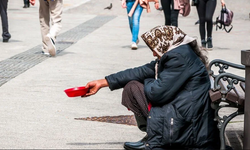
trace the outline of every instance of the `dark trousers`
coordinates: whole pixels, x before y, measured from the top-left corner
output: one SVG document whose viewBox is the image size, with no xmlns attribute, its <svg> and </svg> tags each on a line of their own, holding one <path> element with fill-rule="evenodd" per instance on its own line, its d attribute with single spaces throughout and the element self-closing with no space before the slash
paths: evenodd
<svg viewBox="0 0 250 150">
<path fill-rule="evenodd" d="M 3 39 L 9 39 L 11 36 L 8 29 L 8 23 L 7 8 L 8 0 L 0 0 L 0 10 L 2 25 L 2 35 Z"/>
<path fill-rule="evenodd" d="M 201 40 L 205 40 L 206 36 L 206 32 L 207 33 L 207 37 L 212 37 L 213 21 L 213 17 L 217 2 L 217 0 L 199 0 L 199 5 L 198 3 L 197 10 L 198 14 L 200 23 L 199 24 L 199 28 Z"/>
<path fill-rule="evenodd" d="M 28 5 L 29 7 L 30 4 L 29 0 L 24 0 L 24 5 Z"/>
<path fill-rule="evenodd" d="M 137 124 L 138 127 L 141 131 L 146 132 L 147 121 L 146 117 L 147 118 L 149 112 L 148 109 L 148 102 L 146 97 L 144 93 L 144 85 L 141 83 L 137 81 L 129 81 L 131 82 L 127 83 L 123 90 L 122 97 L 122 104 L 134 113 Z"/>
<path fill-rule="evenodd" d="M 178 20 L 179 10 L 174 10 L 174 0 L 161 0 L 161 3 L 165 18 L 165 25 L 170 25 L 178 27 Z"/>
</svg>

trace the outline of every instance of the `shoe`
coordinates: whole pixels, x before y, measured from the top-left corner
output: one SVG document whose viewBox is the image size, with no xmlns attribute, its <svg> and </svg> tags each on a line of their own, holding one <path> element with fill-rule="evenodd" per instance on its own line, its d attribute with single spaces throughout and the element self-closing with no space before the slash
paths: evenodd
<svg viewBox="0 0 250 150">
<path fill-rule="evenodd" d="M 206 49 L 206 46 L 207 42 L 203 39 L 202 41 L 201 39 L 201 44 L 203 49 Z"/>
<path fill-rule="evenodd" d="M 144 138 L 137 142 L 125 142 L 124 144 L 124 148 L 127 150 L 145 150 L 145 143 L 147 140 L 148 136 L 146 135 Z"/>
<path fill-rule="evenodd" d="M 47 52 L 42 51 L 42 54 L 47 57 L 51 57 L 51 55 Z"/>
<path fill-rule="evenodd" d="M 207 40 L 207 47 L 208 49 L 212 49 L 213 47 L 212 41 L 212 37 L 208 37 Z"/>
<path fill-rule="evenodd" d="M 133 42 L 131 45 L 131 49 L 133 50 L 137 50 L 137 48 L 138 48 L 136 43 Z"/>
<path fill-rule="evenodd" d="M 29 7 L 26 3 L 23 7 L 24 8 L 28 8 Z"/>
<path fill-rule="evenodd" d="M 45 41 L 48 47 L 48 51 L 51 56 L 55 56 L 56 54 L 56 50 L 55 43 L 53 39 L 47 35 L 45 38 Z"/>
<path fill-rule="evenodd" d="M 6 43 L 10 41 L 8 40 L 12 37 L 8 37 L 10 38 L 2 39 L 4 40 L 2 41 Z"/>
<path fill-rule="evenodd" d="M 7 43 L 9 40 L 10 39 L 3 39 L 3 42 Z"/>
</svg>

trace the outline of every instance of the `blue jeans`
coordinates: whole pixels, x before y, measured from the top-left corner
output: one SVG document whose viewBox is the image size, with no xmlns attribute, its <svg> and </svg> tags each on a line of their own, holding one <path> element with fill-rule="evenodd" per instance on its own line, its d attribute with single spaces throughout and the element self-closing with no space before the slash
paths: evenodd
<svg viewBox="0 0 250 150">
<path fill-rule="evenodd" d="M 141 14 L 143 10 L 143 8 L 138 4 L 132 16 L 133 17 L 128 17 L 129 22 L 130 30 L 132 34 L 132 42 L 135 42 L 135 44 L 138 38 L 139 30 L 140 20 Z M 131 9 L 134 3 L 134 1 L 130 2 L 128 2 L 126 3 L 127 7 L 127 13 L 128 11 L 128 14 Z"/>
</svg>

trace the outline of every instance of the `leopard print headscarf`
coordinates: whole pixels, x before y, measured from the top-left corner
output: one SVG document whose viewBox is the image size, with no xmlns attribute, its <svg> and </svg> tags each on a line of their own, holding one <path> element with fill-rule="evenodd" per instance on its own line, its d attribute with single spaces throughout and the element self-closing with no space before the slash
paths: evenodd
<svg viewBox="0 0 250 150">
<path fill-rule="evenodd" d="M 145 33 L 141 36 L 142 38 L 151 50 L 154 51 L 161 57 L 167 52 L 181 45 L 187 44 L 189 43 L 193 44 L 195 43 L 197 45 L 191 45 L 194 46 L 198 46 L 195 38 L 190 37 L 183 32 L 182 30 L 177 27 L 173 26 L 169 26 L 161 25 L 163 26 L 158 26 Z"/>
</svg>

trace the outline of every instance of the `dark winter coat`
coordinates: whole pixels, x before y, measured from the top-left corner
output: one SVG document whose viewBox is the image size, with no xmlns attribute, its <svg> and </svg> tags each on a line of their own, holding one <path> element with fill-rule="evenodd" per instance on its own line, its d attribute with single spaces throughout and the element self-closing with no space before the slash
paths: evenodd
<svg viewBox="0 0 250 150">
<path fill-rule="evenodd" d="M 149 102 L 151 102 L 153 106 L 150 111 L 147 121 L 147 128 L 148 140 L 146 144 L 146 149 L 152 149 L 157 150 L 173 148 L 206 148 L 214 144 L 215 138 L 216 125 L 214 120 L 214 112 L 210 106 L 210 100 L 209 96 L 210 82 L 208 74 L 204 65 L 199 58 L 193 51 L 189 45 L 182 45 L 164 54 L 160 60 L 158 66 L 158 72 L 157 81 L 155 78 L 155 67 L 156 61 L 152 61 L 152 62 L 143 66 L 123 71 L 107 76 L 106 78 L 109 84 L 111 90 L 122 88 L 130 81 L 135 80 L 144 83 L 144 88 L 145 94 Z"/>
</svg>

